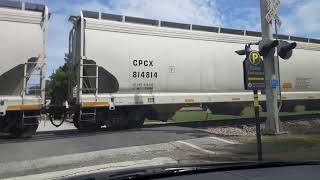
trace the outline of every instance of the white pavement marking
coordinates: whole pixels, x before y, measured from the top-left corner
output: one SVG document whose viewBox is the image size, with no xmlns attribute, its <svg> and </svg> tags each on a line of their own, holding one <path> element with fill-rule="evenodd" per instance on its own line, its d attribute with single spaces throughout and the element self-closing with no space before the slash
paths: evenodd
<svg viewBox="0 0 320 180">
<path fill-rule="evenodd" d="M 177 141 L 175 142 L 181 143 L 185 145 L 189 146 L 193 148 L 204 152 L 209 154 L 213 154 L 216 155 L 216 152 L 204 149 L 200 147 L 190 143 L 183 141 Z"/>
<path fill-rule="evenodd" d="M 209 137 L 209 138 L 217 140 L 230 144 L 240 144 L 242 143 L 236 142 L 235 142 L 223 139 L 222 138 L 214 137 L 210 136 L 212 137 Z"/>
<path fill-rule="evenodd" d="M 115 163 L 107 164 L 92 166 L 85 167 L 72 169 L 60 171 L 44 173 L 40 174 L 30 175 L 11 178 L 6 179 L 9 180 L 14 180 L 12 179 L 19 180 L 32 180 L 36 179 L 39 180 L 58 179 L 74 177 L 74 176 L 90 174 L 94 173 L 105 172 L 115 170 L 122 170 L 132 168 L 141 168 L 151 166 L 157 166 L 171 164 L 175 164 L 179 163 L 175 160 L 171 158 L 167 157 L 160 157 L 149 160 L 130 161 Z"/>
</svg>

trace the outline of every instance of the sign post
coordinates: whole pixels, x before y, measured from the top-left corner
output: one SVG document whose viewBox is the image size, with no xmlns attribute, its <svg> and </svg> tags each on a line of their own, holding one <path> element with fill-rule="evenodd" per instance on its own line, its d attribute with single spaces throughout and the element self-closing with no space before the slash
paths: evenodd
<svg viewBox="0 0 320 180">
<path fill-rule="evenodd" d="M 257 147 L 257 151 L 258 161 L 262 161 L 263 160 L 262 157 L 262 147 L 261 138 L 260 121 L 259 103 L 258 94 L 258 90 L 254 90 L 254 108 L 256 124 L 256 131 Z"/>
<path fill-rule="evenodd" d="M 257 151 L 258 161 L 262 161 L 262 145 L 261 140 L 260 121 L 260 117 L 259 110 L 260 108 L 258 96 L 258 90 L 264 90 L 265 88 L 264 68 L 264 64 L 260 55 L 259 52 L 255 51 L 249 51 L 251 52 L 247 52 L 248 56 L 243 63 L 244 65 L 244 86 L 246 90 L 253 90 L 254 94 L 254 101 L 253 106 L 254 104 L 255 119 L 256 129 L 257 147 Z"/>
</svg>

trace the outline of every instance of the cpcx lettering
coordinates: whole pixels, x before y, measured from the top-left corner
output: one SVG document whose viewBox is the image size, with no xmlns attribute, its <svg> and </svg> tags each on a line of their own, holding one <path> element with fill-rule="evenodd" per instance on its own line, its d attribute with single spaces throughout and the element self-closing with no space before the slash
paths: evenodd
<svg viewBox="0 0 320 180">
<path fill-rule="evenodd" d="M 142 66 L 149 67 L 153 67 L 153 60 L 133 60 L 133 66 Z"/>
</svg>

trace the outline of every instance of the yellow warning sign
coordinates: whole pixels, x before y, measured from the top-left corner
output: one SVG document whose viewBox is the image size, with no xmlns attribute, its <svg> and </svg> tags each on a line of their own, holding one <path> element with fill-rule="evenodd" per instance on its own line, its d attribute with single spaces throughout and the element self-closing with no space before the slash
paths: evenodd
<svg viewBox="0 0 320 180">
<path fill-rule="evenodd" d="M 248 77 L 248 80 L 251 81 L 264 81 L 264 77 Z"/>
<path fill-rule="evenodd" d="M 252 51 L 249 55 L 249 59 L 251 64 L 254 65 L 259 65 L 262 61 L 261 57 L 258 51 Z"/>
</svg>

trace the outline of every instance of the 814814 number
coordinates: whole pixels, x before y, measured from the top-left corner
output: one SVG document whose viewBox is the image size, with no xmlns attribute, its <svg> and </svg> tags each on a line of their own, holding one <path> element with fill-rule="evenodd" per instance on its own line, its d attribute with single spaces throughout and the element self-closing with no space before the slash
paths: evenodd
<svg viewBox="0 0 320 180">
<path fill-rule="evenodd" d="M 157 72 L 144 72 L 134 71 L 132 77 L 135 78 L 157 78 L 158 76 Z"/>
</svg>

